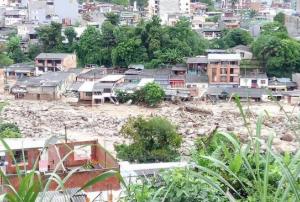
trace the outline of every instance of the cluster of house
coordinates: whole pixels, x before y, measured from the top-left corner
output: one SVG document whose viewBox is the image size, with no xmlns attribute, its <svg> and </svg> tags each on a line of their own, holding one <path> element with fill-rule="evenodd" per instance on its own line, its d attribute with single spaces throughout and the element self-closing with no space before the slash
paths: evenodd
<svg viewBox="0 0 300 202">
<path fill-rule="evenodd" d="M 286 97 L 295 97 L 295 93 L 298 85 L 298 74 L 293 74 L 293 80 L 286 78 L 268 78 L 252 55 L 250 50 L 247 46 L 239 45 L 228 50 L 217 50 L 211 49 L 207 50 L 205 55 L 186 58 L 186 64 L 182 64 L 154 69 L 145 69 L 143 64 L 134 64 L 125 69 L 119 68 L 112 68 L 98 67 L 91 65 L 85 68 L 76 68 L 77 64 L 75 54 L 56 53 L 42 53 L 37 56 L 34 64 L 15 64 L 4 69 L 6 85 L 6 90 L 15 95 L 15 99 L 48 100 L 57 100 L 63 97 L 75 97 L 78 103 L 95 105 L 108 101 L 114 103 L 118 103 L 116 96 L 116 91 L 123 91 L 131 93 L 145 86 L 147 83 L 154 82 L 160 85 L 165 91 L 166 95 L 166 99 L 178 99 L 183 100 L 200 99 L 198 100 L 209 99 L 215 101 L 227 95 L 226 99 L 236 94 L 245 99 L 266 100 L 271 97 L 270 92 L 279 99 L 282 98 L 287 98 L 288 102 L 292 103 L 299 102 Z"/>
<path fill-rule="evenodd" d="M 63 27 L 62 34 L 64 34 L 64 29 L 69 26 L 73 26 L 79 38 L 88 26 L 94 26 L 99 28 L 106 19 L 105 14 L 111 12 L 118 14 L 120 17 L 120 25 L 136 26 L 142 20 L 147 20 L 156 15 L 161 18 L 161 23 L 165 25 L 174 26 L 182 16 L 186 18 L 191 22 L 192 29 L 208 40 L 220 38 L 223 29 L 228 29 L 241 28 L 249 31 L 252 36 L 259 36 L 261 26 L 268 22 L 272 22 L 275 15 L 280 12 L 286 13 L 285 24 L 290 35 L 296 38 L 300 36 L 299 20 L 300 6 L 300 0 L 298 0 L 294 3 L 288 2 L 281 3 L 277 2 L 269 3 L 250 0 L 240 1 L 233 5 L 231 1 L 225 0 L 214 2 L 214 6 L 192 0 L 149 0 L 146 8 L 139 8 L 136 2 L 130 6 L 125 6 L 108 3 L 103 3 L 96 1 L 85 1 L 80 3 L 76 0 L 0 0 L 0 40 L 5 42 L 11 33 L 15 33 L 15 29 L 17 29 L 17 33 L 22 39 L 22 47 L 24 52 L 28 51 L 29 44 L 37 43 L 37 35 L 35 29 L 42 25 L 48 24 L 52 21 L 62 23 Z M 251 10 L 255 10 L 255 15 L 251 17 L 234 11 L 242 9 Z M 216 11 L 211 11 L 213 6 Z"/>
</svg>

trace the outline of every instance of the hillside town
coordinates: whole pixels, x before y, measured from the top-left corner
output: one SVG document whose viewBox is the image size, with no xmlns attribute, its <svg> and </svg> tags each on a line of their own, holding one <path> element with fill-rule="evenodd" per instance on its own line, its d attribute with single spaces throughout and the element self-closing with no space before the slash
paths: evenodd
<svg viewBox="0 0 300 202">
<path fill-rule="evenodd" d="M 299 155 L 300 71 L 300 0 L 91 0 L 0 0 L 0 201 L 79 201 L 127 201 L 145 202 L 153 201 L 300 201 Z"/>
</svg>

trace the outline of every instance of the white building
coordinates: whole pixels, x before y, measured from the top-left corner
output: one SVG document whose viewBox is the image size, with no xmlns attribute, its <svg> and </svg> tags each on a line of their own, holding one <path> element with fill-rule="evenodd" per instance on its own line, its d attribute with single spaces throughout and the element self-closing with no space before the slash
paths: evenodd
<svg viewBox="0 0 300 202">
<path fill-rule="evenodd" d="M 48 23 L 52 21 L 55 21 L 66 24 L 75 24 L 79 17 L 78 8 L 79 10 L 78 2 L 75 0 L 33 0 L 29 1 L 28 6 L 29 20 L 33 21 L 37 21 L 39 23 Z"/>
<path fill-rule="evenodd" d="M 26 19 L 27 15 L 27 11 L 24 9 L 15 9 L 8 8 L 5 12 L 5 26 L 12 26 L 17 24 L 21 24 Z"/>
<path fill-rule="evenodd" d="M 178 13 L 185 14 L 190 14 L 190 0 L 149 0 L 148 5 L 149 18 L 150 18 L 155 15 L 157 15 L 161 18 L 162 22 L 162 24 L 168 24 L 168 21 L 169 15 Z"/>
<path fill-rule="evenodd" d="M 252 73 L 254 74 L 241 75 L 240 80 L 240 87 L 255 88 L 267 88 L 268 86 L 268 78 L 266 74 L 260 74 Z"/>
<path fill-rule="evenodd" d="M 8 0 L 0 0 L 0 6 L 8 6 L 10 1 Z"/>
</svg>

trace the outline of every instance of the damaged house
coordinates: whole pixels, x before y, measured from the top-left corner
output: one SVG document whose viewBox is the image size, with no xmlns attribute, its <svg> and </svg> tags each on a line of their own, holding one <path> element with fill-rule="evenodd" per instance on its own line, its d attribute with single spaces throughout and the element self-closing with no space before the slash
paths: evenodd
<svg viewBox="0 0 300 202">
<path fill-rule="evenodd" d="M 42 74 L 49 71 L 52 72 L 62 71 L 66 71 L 77 67 L 77 59 L 75 54 L 63 53 L 40 53 L 35 59 L 36 66 L 37 68 L 37 72 L 38 74 Z"/>
<path fill-rule="evenodd" d="M 62 178 L 69 176 L 68 180 L 64 184 L 64 189 L 72 189 L 82 187 L 90 180 L 109 170 L 119 171 L 120 169 L 119 165 L 116 159 L 112 156 L 99 144 L 98 140 L 92 139 L 82 141 L 78 141 L 69 139 L 62 140 L 56 137 L 51 137 L 50 139 L 42 138 L 6 138 L 5 141 L 11 150 L 9 152 L 4 145 L 0 143 L 0 161 L 2 170 L 9 180 L 11 186 L 17 189 L 20 185 L 20 180 L 17 173 L 17 164 L 22 173 L 35 168 L 40 172 L 40 177 L 43 182 L 47 182 L 49 176 L 55 169 L 55 174 Z M 120 184 L 119 179 L 115 176 L 111 176 L 104 180 L 96 183 L 92 186 L 86 189 L 87 192 L 97 192 L 120 189 Z M 54 179 L 49 185 L 49 191 L 55 191 L 58 186 Z M 2 190 L 7 191 L 7 185 L 5 180 L 1 180 L 0 183 Z M 13 154 L 15 161 L 13 159 L 11 153 Z"/>
<path fill-rule="evenodd" d="M 66 91 L 67 88 L 72 85 L 76 78 L 76 74 L 69 72 L 49 72 L 37 77 L 30 77 L 19 80 L 17 82 L 11 89 L 11 93 L 15 95 L 15 98 L 20 99 L 20 98 L 32 100 L 57 100 L 61 98 Z"/>
</svg>

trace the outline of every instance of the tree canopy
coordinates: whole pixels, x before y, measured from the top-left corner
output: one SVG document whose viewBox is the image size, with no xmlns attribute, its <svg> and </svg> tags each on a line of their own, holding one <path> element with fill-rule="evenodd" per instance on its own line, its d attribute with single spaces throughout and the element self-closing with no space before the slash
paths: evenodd
<svg viewBox="0 0 300 202">
<path fill-rule="evenodd" d="M 192 31 L 189 21 L 183 17 L 174 27 L 162 26 L 158 17 L 154 16 L 150 21 L 144 22 L 140 22 L 136 27 L 120 26 L 119 24 L 118 16 L 114 14 L 107 14 L 108 17 L 101 27 L 101 31 L 95 28 L 88 28 L 80 38 L 77 48 L 77 53 L 81 64 L 84 65 L 88 63 L 92 63 L 100 65 L 111 65 L 125 67 L 132 63 L 146 63 L 146 67 L 156 67 L 161 64 L 174 64 L 183 61 L 183 57 L 198 55 L 204 52 L 208 45 L 207 41 L 200 37 L 196 32 Z"/>
<path fill-rule="evenodd" d="M 288 37 L 286 29 L 281 23 L 277 22 L 272 22 L 274 23 L 269 23 L 263 26 L 262 29 L 261 36 L 254 41 L 252 45 L 252 50 L 254 54 L 261 64 L 265 69 L 269 76 L 285 77 L 289 77 L 293 72 L 300 72 L 300 43 L 297 41 Z"/>
<path fill-rule="evenodd" d="M 281 12 L 280 12 L 277 14 L 276 15 L 274 18 L 274 21 L 277 22 L 278 22 L 283 25 L 285 24 L 285 14 Z"/>
<path fill-rule="evenodd" d="M 216 39 L 212 41 L 211 46 L 213 48 L 217 48 L 224 49 L 231 48 L 237 45 L 249 45 L 252 43 L 253 39 L 249 32 L 245 30 L 237 28 L 238 29 L 224 30 L 222 31 L 220 39 Z"/>
</svg>

